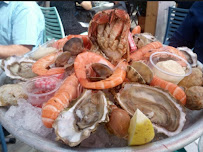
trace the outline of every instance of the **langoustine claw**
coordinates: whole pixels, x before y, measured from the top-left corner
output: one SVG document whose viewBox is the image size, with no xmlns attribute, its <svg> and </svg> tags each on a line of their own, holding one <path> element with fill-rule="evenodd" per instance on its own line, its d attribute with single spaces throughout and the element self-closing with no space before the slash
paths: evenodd
<svg viewBox="0 0 203 152">
<path fill-rule="evenodd" d="M 128 34 L 130 30 L 130 19 L 128 14 L 123 10 L 115 9 L 110 9 L 112 10 L 101 11 L 96 14 L 93 18 L 90 23 L 90 26 L 88 31 L 88 35 L 90 39 L 94 44 L 99 45 L 100 48 L 104 53 L 107 57 L 116 62 L 119 61 L 126 53 L 128 56 L 129 52 L 128 35 Z M 129 56 L 125 57 L 128 58 L 128 57 Z"/>
<path fill-rule="evenodd" d="M 127 65 L 125 64 L 128 64 L 123 61 L 121 62 L 114 71 L 112 75 L 109 77 L 107 79 L 95 82 L 91 82 L 87 79 L 86 72 L 86 67 L 91 66 L 91 64 L 96 63 L 101 63 L 106 65 L 112 69 L 114 69 L 114 65 L 112 64 L 107 60 L 103 57 L 95 53 L 91 52 L 82 52 L 84 53 L 80 53 L 76 58 L 74 63 L 74 67 L 76 75 L 80 83 L 84 88 L 95 89 L 105 89 L 112 88 L 122 83 L 124 80 L 126 76 L 126 72 L 125 69 Z"/>
</svg>

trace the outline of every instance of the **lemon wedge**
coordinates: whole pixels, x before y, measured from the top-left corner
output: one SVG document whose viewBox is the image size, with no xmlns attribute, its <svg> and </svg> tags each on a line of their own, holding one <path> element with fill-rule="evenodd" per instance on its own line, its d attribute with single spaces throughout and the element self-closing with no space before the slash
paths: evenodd
<svg viewBox="0 0 203 152">
<path fill-rule="evenodd" d="M 149 142 L 153 139 L 155 135 L 153 126 L 149 118 L 144 115 L 139 109 L 137 109 L 130 121 L 130 125 L 128 129 L 129 136 L 128 137 L 128 145 L 140 145 L 145 144 Z"/>
</svg>

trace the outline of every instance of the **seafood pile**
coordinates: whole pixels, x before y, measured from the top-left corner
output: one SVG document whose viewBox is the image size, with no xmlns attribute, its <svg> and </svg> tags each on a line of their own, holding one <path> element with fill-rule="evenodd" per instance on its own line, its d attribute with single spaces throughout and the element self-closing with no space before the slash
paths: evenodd
<svg viewBox="0 0 203 152">
<path fill-rule="evenodd" d="M 140 33 L 141 30 L 135 30 L 131 33 L 130 28 L 130 20 L 129 16 L 124 10 L 114 9 L 99 12 L 92 18 L 88 31 L 88 35 L 70 35 L 55 42 L 53 46 L 57 51 L 42 56 L 37 60 L 21 57 L 11 57 L 4 61 L 2 67 L 5 71 L 8 77 L 25 81 L 36 76 L 51 76 L 59 74 L 64 74 L 63 82 L 56 92 L 42 107 L 42 121 L 45 127 L 54 129 L 57 139 L 60 140 L 71 147 L 79 145 L 83 140 L 87 138 L 97 129 L 99 125 L 104 124 L 108 132 L 116 136 L 127 140 L 129 135 L 128 129 L 130 124 L 130 120 L 136 111 L 138 109 L 150 119 L 157 134 L 164 134 L 167 136 L 173 136 L 179 134 L 182 130 L 186 121 L 186 108 L 194 110 L 199 110 L 203 108 L 203 103 L 202 70 L 197 65 L 197 55 L 188 48 L 176 48 L 169 46 L 165 46 L 149 33 Z M 183 79 L 179 84 L 174 84 L 166 81 L 156 76 L 148 65 L 150 56 L 153 52 L 169 52 L 177 55 L 185 59 L 192 67 L 192 73 Z M 0 100 L 0 106 L 7 106 L 17 102 L 12 99 L 12 103 L 8 103 Z M 131 51 L 130 43 L 136 44 L 137 50 Z M 21 67 L 25 61 L 30 68 Z M 133 42 L 129 41 L 129 33 L 132 34 Z M 4 91 L 5 86 L 1 86 L 0 90 Z M 27 72 L 29 68 L 33 71 Z"/>
</svg>

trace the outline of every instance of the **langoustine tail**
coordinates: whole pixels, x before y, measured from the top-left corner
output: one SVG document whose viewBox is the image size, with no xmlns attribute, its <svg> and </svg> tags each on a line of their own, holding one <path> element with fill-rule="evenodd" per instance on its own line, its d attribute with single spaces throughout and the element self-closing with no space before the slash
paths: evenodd
<svg viewBox="0 0 203 152">
<path fill-rule="evenodd" d="M 161 88 L 170 92 L 170 94 L 184 105 L 185 105 L 186 101 L 186 96 L 184 91 L 178 86 L 177 85 L 170 82 L 164 81 L 166 80 L 161 79 L 156 76 L 154 76 L 150 84 L 152 86 L 157 86 Z"/>
<path fill-rule="evenodd" d="M 42 120 L 44 125 L 48 128 L 52 128 L 52 125 L 54 121 L 58 116 L 60 112 L 68 106 L 71 101 L 77 97 L 78 93 L 77 94 L 79 82 L 74 72 L 73 74 L 65 79 L 63 83 L 59 89 L 52 98 L 48 100 L 49 101 L 45 103 L 42 108 Z"/>
</svg>

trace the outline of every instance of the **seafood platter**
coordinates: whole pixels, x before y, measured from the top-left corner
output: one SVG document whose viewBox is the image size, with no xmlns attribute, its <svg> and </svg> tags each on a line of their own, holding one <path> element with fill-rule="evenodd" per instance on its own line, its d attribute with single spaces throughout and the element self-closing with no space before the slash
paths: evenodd
<svg viewBox="0 0 203 152">
<path fill-rule="evenodd" d="M 174 151 L 183 147 L 189 144 L 202 135 L 203 131 L 203 91 L 202 64 L 197 61 L 197 54 L 187 47 L 183 47 L 175 48 L 171 46 L 165 46 L 149 33 L 141 33 L 140 26 L 136 26 L 134 30 L 130 30 L 130 22 L 129 15 L 122 10 L 116 9 L 112 9 L 99 12 L 94 16 L 89 25 L 88 35 L 69 35 L 62 39 L 55 41 L 47 42 L 46 46 L 40 47 L 34 51 L 22 56 L 12 56 L 1 61 L 1 67 L 3 71 L 0 77 L 1 81 L 0 94 L 0 121 L 3 126 L 17 138 L 37 149 L 44 151 L 67 151 L 76 150 L 99 151 Z M 23 118 L 28 115 L 31 116 L 23 122 Z"/>
</svg>

